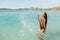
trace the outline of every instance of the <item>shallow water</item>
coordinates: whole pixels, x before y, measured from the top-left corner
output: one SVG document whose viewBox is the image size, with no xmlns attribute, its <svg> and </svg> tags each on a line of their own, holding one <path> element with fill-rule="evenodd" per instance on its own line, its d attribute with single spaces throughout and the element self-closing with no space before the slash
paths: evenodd
<svg viewBox="0 0 60 40">
<path fill-rule="evenodd" d="M 60 22 L 60 10 L 0 10 L 0 40 L 60 40 L 60 24 L 59 26 Z M 43 13 L 41 12 L 45 12 L 43 11 L 47 12 L 48 18 L 47 28 L 45 34 L 44 34 L 42 39 L 40 38 L 39 37 L 37 33 L 38 33 L 39 29 L 39 25 L 37 17 L 37 15 Z"/>
</svg>

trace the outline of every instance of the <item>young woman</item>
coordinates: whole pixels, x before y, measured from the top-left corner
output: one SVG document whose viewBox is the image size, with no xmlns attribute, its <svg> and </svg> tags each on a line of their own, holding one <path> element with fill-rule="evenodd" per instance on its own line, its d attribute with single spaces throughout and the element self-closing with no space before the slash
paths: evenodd
<svg viewBox="0 0 60 40">
<path fill-rule="evenodd" d="M 46 12 L 43 12 L 41 16 L 41 17 L 40 19 L 38 14 L 38 20 L 40 25 L 40 29 L 39 34 L 42 35 L 43 35 L 44 31 L 45 33 L 47 22 L 47 16 Z"/>
</svg>

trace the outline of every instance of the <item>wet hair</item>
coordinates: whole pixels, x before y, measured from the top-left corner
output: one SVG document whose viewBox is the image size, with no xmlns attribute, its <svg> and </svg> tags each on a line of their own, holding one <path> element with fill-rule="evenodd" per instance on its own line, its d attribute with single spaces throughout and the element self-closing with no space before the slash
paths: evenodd
<svg viewBox="0 0 60 40">
<path fill-rule="evenodd" d="M 45 16 L 44 17 L 46 21 L 45 24 L 45 28 L 46 30 L 47 22 L 47 13 L 45 11 L 44 14 Z"/>
</svg>

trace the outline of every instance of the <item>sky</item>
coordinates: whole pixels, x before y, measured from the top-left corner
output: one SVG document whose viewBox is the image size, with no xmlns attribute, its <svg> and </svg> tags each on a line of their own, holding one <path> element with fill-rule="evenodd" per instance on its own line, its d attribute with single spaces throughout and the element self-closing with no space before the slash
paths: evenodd
<svg viewBox="0 0 60 40">
<path fill-rule="evenodd" d="M 0 0 L 0 8 L 25 8 L 36 7 L 45 8 L 49 8 L 53 7 L 60 6 L 60 0 Z"/>
</svg>

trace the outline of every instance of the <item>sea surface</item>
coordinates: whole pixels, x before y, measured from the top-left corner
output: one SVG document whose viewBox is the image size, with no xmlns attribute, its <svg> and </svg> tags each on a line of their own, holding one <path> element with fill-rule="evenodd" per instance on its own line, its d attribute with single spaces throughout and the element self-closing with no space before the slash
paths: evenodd
<svg viewBox="0 0 60 40">
<path fill-rule="evenodd" d="M 0 10 L 0 40 L 60 40 L 60 10 Z M 40 15 L 44 12 L 46 12 L 48 16 L 48 19 L 46 31 L 42 38 L 39 38 L 38 34 L 36 33 L 38 33 L 40 29 L 38 21 L 38 15 L 37 17 L 38 13 Z"/>
</svg>

